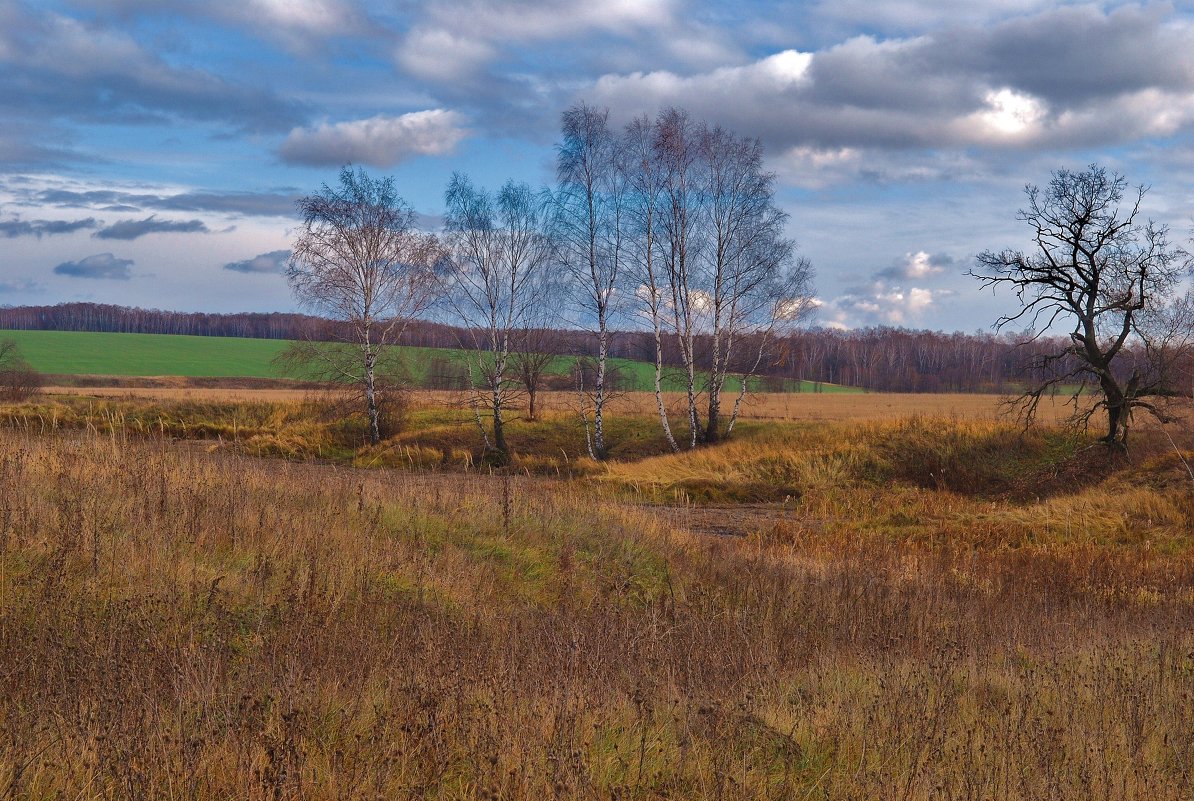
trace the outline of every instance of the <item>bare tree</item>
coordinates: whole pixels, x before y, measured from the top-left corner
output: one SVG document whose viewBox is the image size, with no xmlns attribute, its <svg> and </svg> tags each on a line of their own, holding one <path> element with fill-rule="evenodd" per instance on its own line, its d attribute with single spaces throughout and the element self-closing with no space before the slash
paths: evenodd
<svg viewBox="0 0 1194 801">
<path fill-rule="evenodd" d="M 292 290 L 303 306 L 347 325 L 329 329 L 340 332 L 341 342 L 355 350 L 359 358 L 351 363 L 344 361 L 341 350 L 333 346 L 310 348 L 312 358 L 323 359 L 341 380 L 363 386 L 371 444 L 380 440 L 376 366 L 385 350 L 399 341 L 408 323 L 431 304 L 436 288 L 434 272 L 442 254 L 435 236 L 416 230 L 414 211 L 397 195 L 392 178 L 373 178 L 360 168 L 344 167 L 334 188 L 324 184 L 317 193 L 301 198 L 297 204 L 303 220 L 291 252 L 287 275 Z"/>
<path fill-rule="evenodd" d="M 679 447 L 671 428 L 663 393 L 665 317 L 667 306 L 665 291 L 667 282 L 662 258 L 660 254 L 664 195 L 662 172 L 656 154 L 654 125 L 648 117 L 640 117 L 632 121 L 625 130 L 621 151 L 628 186 L 627 219 L 629 229 L 628 254 L 637 286 L 636 293 L 643 303 L 645 314 L 652 327 L 654 364 L 653 386 L 659 418 L 664 435 L 672 451 L 678 451 Z"/>
<path fill-rule="evenodd" d="M 581 314 L 581 324 L 590 326 L 597 338 L 596 372 L 591 401 L 593 419 L 591 456 L 602 459 L 606 453 L 604 411 L 607 395 L 605 378 L 609 344 L 611 318 L 618 312 L 621 298 L 620 287 L 625 258 L 627 184 L 619 138 L 608 124 L 608 111 L 593 108 L 581 103 L 568 108 L 562 116 L 562 141 L 558 148 L 555 229 L 561 261 L 571 280 Z"/>
<path fill-rule="evenodd" d="M 776 336 L 787 331 L 811 312 L 811 266 L 806 259 L 794 260 L 794 244 L 783 236 L 788 216 L 774 204 L 774 174 L 764 171 L 762 146 L 758 140 L 744 138 L 719 128 L 703 130 L 699 148 L 707 245 L 703 249 L 702 270 L 696 275 L 701 315 L 709 339 L 707 409 L 703 438 L 709 444 L 721 438 L 722 394 L 731 371 L 739 375 L 740 389 L 726 433 L 731 432 L 751 380 L 763 363 Z"/>
<path fill-rule="evenodd" d="M 533 325 L 516 332 L 510 361 L 512 373 L 527 396 L 527 419 L 533 421 L 537 419 L 539 410 L 537 404 L 540 390 L 550 367 L 557 357 L 553 350 L 551 330 Z"/>
<path fill-rule="evenodd" d="M 679 349 L 685 378 L 689 432 L 689 447 L 695 447 L 701 434 L 700 414 L 698 409 L 697 338 L 700 331 L 700 315 L 707 299 L 700 286 L 697 274 L 704 231 L 701 226 L 707 196 L 701 190 L 700 142 L 702 130 L 683 109 L 670 108 L 660 114 L 653 125 L 653 151 L 660 178 L 662 200 L 659 218 L 660 235 L 658 239 L 666 283 L 664 299 L 672 334 Z"/>
<path fill-rule="evenodd" d="M 549 270 L 554 254 L 545 202 L 526 185 L 509 181 L 495 194 L 475 187 L 466 175 L 454 174 L 446 192 L 445 239 L 450 253 L 449 266 L 443 277 L 443 298 L 464 325 L 471 342 L 468 347 L 471 368 L 478 374 L 485 398 L 492 436 L 480 425 L 486 447 L 501 462 L 509 459 L 503 417 L 519 388 L 511 369 L 511 356 L 518 346 L 517 337 L 542 309 L 551 284 Z M 479 425 L 481 398 L 474 397 L 474 407 Z"/>
<path fill-rule="evenodd" d="M 1027 186 L 1028 206 L 1017 215 L 1032 228 L 1035 252 L 1027 253 L 1012 249 L 979 254 L 977 271 L 970 272 L 987 287 L 1012 289 L 1020 303 L 1020 311 L 997 320 L 997 329 L 1024 320 L 1032 333 L 1026 340 L 1034 343 L 1058 324 L 1069 327 L 1069 339 L 1036 355 L 1031 366 L 1043 377 L 1019 399 L 1027 419 L 1032 421 L 1041 398 L 1063 385 L 1076 385 L 1071 395 L 1076 421 L 1084 425 L 1101 409 L 1107 413 L 1105 443 L 1125 448 L 1133 411 L 1140 408 L 1162 417 L 1164 413 L 1157 399 L 1174 394 L 1172 360 L 1183 350 L 1179 345 L 1186 316 L 1169 300 L 1189 266 L 1189 254 L 1169 242 L 1167 227 L 1141 219 L 1141 204 L 1147 189 L 1138 186 L 1125 204 L 1126 179 L 1095 164 L 1082 171 L 1057 170 L 1046 188 Z M 1097 388 L 1091 403 L 1084 403 L 1084 392 L 1092 386 Z"/>
<path fill-rule="evenodd" d="M 732 430 L 752 377 L 765 365 L 778 337 L 786 336 L 811 311 L 811 265 L 794 256 L 794 244 L 783 235 L 788 217 L 774 203 L 774 175 L 764 170 L 761 143 L 693 121 L 682 109 L 668 109 L 649 126 L 641 119 L 628 126 L 623 139 L 628 188 L 626 208 L 632 236 L 628 247 L 644 305 L 656 338 L 656 398 L 668 443 L 676 448 L 663 402 L 661 382 L 665 338 L 676 345 L 686 393 L 690 446 L 716 441 Z M 739 390 L 728 424 L 723 419 L 722 396 L 731 374 L 738 376 Z M 704 420 L 699 406 L 702 398 L 706 401 Z"/>
</svg>

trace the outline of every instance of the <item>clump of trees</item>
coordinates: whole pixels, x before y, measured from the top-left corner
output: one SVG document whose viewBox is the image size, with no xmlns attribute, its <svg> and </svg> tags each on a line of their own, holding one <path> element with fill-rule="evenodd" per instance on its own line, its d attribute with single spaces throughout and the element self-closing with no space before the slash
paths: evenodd
<svg viewBox="0 0 1194 801">
<path fill-rule="evenodd" d="M 0 340 L 0 400 L 11 402 L 23 402 L 40 391 L 44 382 L 40 373 L 32 368 L 21 356 L 17 342 L 10 339 Z"/>
<path fill-rule="evenodd" d="M 605 111 L 580 104 L 563 112 L 555 188 L 539 190 L 509 181 L 495 192 L 478 187 L 465 175 L 455 174 L 446 192 L 443 230 L 438 237 L 415 230 L 413 211 L 396 194 L 392 182 L 345 167 L 339 182 L 299 201 L 304 221 L 292 249 L 288 278 L 302 305 L 332 320 L 322 339 L 335 338 L 341 348 L 311 339 L 292 354 L 331 377 L 361 387 L 373 443 L 380 439 L 377 369 L 413 320 L 424 313 L 455 325 L 465 341 L 476 419 L 487 450 L 498 462 L 510 457 L 504 429 L 508 410 L 525 393 L 533 402 L 554 351 L 543 333 L 564 325 L 589 332 L 597 345 L 592 369 L 576 371 L 589 454 L 603 459 L 609 447 L 605 424 L 614 325 L 650 326 L 655 366 L 655 392 L 661 427 L 673 450 L 716 441 L 731 433 L 752 378 L 773 364 L 780 343 L 810 312 L 812 269 L 785 234 L 787 216 L 775 205 L 774 175 L 763 168 L 762 144 L 672 109 L 616 129 Z M 677 354 L 686 397 L 684 437 L 676 437 L 663 395 L 665 354 Z M 723 398 L 732 376 L 739 380 L 732 402 Z"/>
<path fill-rule="evenodd" d="M 663 395 L 665 352 L 670 346 L 678 354 L 686 398 L 687 447 L 717 440 L 732 431 L 749 382 L 773 355 L 776 344 L 811 312 L 812 271 L 808 261 L 794 257 L 795 246 L 785 235 L 787 217 L 774 202 L 774 175 L 764 169 L 760 142 L 693 119 L 683 109 L 666 109 L 653 120 L 639 117 L 619 131 L 610 128 L 607 112 L 579 105 L 563 113 L 563 140 L 558 154 L 557 226 L 562 265 L 568 273 L 579 320 L 589 323 L 598 343 L 591 401 L 581 414 L 593 413 L 592 455 L 599 458 L 606 453 L 603 419 L 611 321 L 628 314 L 649 321 L 654 339 L 655 392 L 661 427 L 672 449 L 680 449 Z M 741 389 L 727 416 L 723 409 L 723 393 L 730 376 L 738 376 Z"/>
<path fill-rule="evenodd" d="M 998 329 L 1023 320 L 1032 332 L 1026 340 L 1033 343 L 1059 325 L 1069 329 L 1068 337 L 1036 353 L 1031 367 L 1041 376 L 1019 400 L 1030 421 L 1041 399 L 1061 387 L 1069 387 L 1075 422 L 1085 426 L 1099 412 L 1105 413 L 1105 444 L 1124 449 L 1134 412 L 1142 410 L 1165 422 L 1170 419 L 1167 400 L 1188 393 L 1178 383 L 1189 360 L 1194 319 L 1194 302 L 1189 294 L 1179 297 L 1178 288 L 1191 266 L 1190 254 L 1170 242 L 1167 228 L 1141 216 L 1141 203 L 1147 191 L 1142 185 L 1130 191 L 1125 177 L 1094 164 L 1082 171 L 1057 170 L 1046 187 L 1027 186 L 1028 205 L 1017 216 L 1031 228 L 1035 248 L 1028 252 L 1012 249 L 980 253 L 975 275 L 986 287 L 1010 289 L 1020 302 L 1020 310 L 998 320 Z"/>
</svg>

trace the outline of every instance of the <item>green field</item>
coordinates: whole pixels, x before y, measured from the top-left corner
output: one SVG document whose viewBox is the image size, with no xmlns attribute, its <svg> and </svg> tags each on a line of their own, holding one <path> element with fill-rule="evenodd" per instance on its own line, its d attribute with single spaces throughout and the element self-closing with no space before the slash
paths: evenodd
<svg viewBox="0 0 1194 801">
<path fill-rule="evenodd" d="M 0 339 L 15 340 L 24 359 L 35 369 L 45 374 L 64 375 L 219 377 L 281 379 L 302 377 L 287 374 L 273 362 L 289 343 L 283 340 L 148 334 L 0 330 Z M 402 353 L 409 375 L 417 385 L 425 383 L 430 366 L 437 360 L 463 364 L 465 351 L 403 346 Z M 646 362 L 626 359 L 611 359 L 611 366 L 619 372 L 626 386 L 635 390 L 650 391 L 653 387 L 654 366 Z M 857 392 L 856 388 L 802 381 L 788 383 L 788 391 Z M 560 356 L 549 366 L 548 372 L 557 376 L 568 375 L 575 361 L 570 357 Z M 667 390 L 682 390 L 680 376 L 668 376 L 664 383 Z M 727 383 L 727 390 L 736 391 L 740 385 L 732 377 Z"/>
</svg>

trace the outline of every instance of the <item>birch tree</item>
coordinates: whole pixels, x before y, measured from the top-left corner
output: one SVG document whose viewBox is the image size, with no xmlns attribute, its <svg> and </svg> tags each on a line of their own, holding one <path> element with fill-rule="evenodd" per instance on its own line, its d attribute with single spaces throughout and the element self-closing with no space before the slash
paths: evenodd
<svg viewBox="0 0 1194 801">
<path fill-rule="evenodd" d="M 509 461 L 509 449 L 505 435 L 505 415 L 520 388 L 510 359 L 518 346 L 519 334 L 535 321 L 550 286 L 550 268 L 554 255 L 546 203 L 527 185 L 509 181 L 495 194 L 475 186 L 467 176 L 456 173 L 447 188 L 444 236 L 450 257 L 443 278 L 443 298 L 467 330 L 470 365 L 482 392 L 472 401 L 487 452 L 500 462 Z M 490 420 L 488 431 L 482 422 L 482 407 Z"/>
<path fill-rule="evenodd" d="M 700 324 L 699 318 L 706 299 L 698 283 L 698 258 L 703 243 L 701 226 L 705 197 L 701 192 L 699 152 L 701 130 L 682 109 L 670 108 L 661 113 L 654 125 L 653 150 L 660 179 L 661 199 L 658 239 L 666 283 L 664 298 L 668 312 L 665 316 L 680 353 L 685 381 L 690 447 L 696 447 L 701 433 L 700 413 L 698 409 L 697 342 Z"/>
<path fill-rule="evenodd" d="M 401 338 L 408 324 L 430 306 L 436 289 L 434 271 L 442 255 L 436 238 L 415 228 L 415 213 L 397 193 L 392 178 L 373 178 L 362 169 L 343 168 L 335 188 L 324 184 L 317 193 L 301 198 L 297 203 L 302 219 L 287 266 L 287 279 L 301 306 L 341 324 L 327 327 L 333 342 L 306 342 L 301 357 L 323 374 L 362 389 L 370 442 L 377 445 L 381 437 L 377 375 L 379 363 Z"/>
<path fill-rule="evenodd" d="M 628 209 L 633 223 L 632 247 L 638 288 L 656 339 L 656 400 L 665 434 L 673 448 L 677 446 L 667 418 L 661 383 L 665 341 L 672 343 L 679 355 L 687 409 L 689 446 L 716 441 L 732 430 L 753 377 L 766 365 L 777 339 L 790 333 L 811 311 L 812 269 L 807 260 L 795 258 L 795 245 L 784 235 L 788 216 L 774 204 L 774 175 L 764 170 L 761 143 L 692 120 L 682 109 L 667 109 L 648 128 L 645 120 L 634 121 L 626 130 L 622 148 L 626 155 Z M 723 411 L 723 393 L 732 375 L 740 383 L 728 424 Z"/>
<path fill-rule="evenodd" d="M 605 381 L 611 321 L 621 305 L 620 282 L 623 278 L 627 205 L 626 174 L 622 164 L 619 137 L 608 125 L 608 110 L 598 110 L 582 103 L 571 107 L 562 114 L 562 140 L 557 152 L 556 232 L 561 262 L 569 276 L 583 325 L 590 326 L 597 339 L 596 368 L 592 395 L 593 431 L 589 454 L 596 459 L 606 456 L 604 410 L 607 394 Z M 585 416 L 587 429 L 587 410 L 582 407 L 581 414 Z"/>
<path fill-rule="evenodd" d="M 660 252 L 661 217 L 663 213 L 663 187 L 662 176 L 656 153 L 654 125 L 648 117 L 639 117 L 628 125 L 623 136 L 621 151 L 627 178 L 627 194 L 626 215 L 629 228 L 628 254 L 633 272 L 632 279 L 637 285 L 636 294 L 644 306 L 644 315 L 651 325 L 653 340 L 654 365 L 653 386 L 661 427 L 669 447 L 678 452 L 679 447 L 671 428 L 663 393 L 665 318 L 667 307 L 665 292 L 667 284 Z"/>
<path fill-rule="evenodd" d="M 752 377 L 762 365 L 777 335 L 805 317 L 811 309 L 811 268 L 807 260 L 794 260 L 795 244 L 784 236 L 788 216 L 774 204 L 774 174 L 764 171 L 762 146 L 758 140 L 744 138 L 720 128 L 705 129 L 700 139 L 699 157 L 704 184 L 701 188 L 707 245 L 703 250 L 703 267 L 696 279 L 707 329 L 709 355 L 707 359 L 707 407 L 703 437 L 708 444 L 722 437 L 722 394 L 732 372 L 738 377 L 740 388 L 726 433 L 731 432 Z"/>
</svg>

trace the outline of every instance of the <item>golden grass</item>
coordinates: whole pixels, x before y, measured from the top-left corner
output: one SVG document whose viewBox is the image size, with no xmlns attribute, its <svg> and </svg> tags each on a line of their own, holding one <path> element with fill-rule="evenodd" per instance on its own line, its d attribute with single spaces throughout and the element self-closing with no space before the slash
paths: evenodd
<svg viewBox="0 0 1194 801">
<path fill-rule="evenodd" d="M 743 407 L 742 418 L 752 420 L 824 421 L 893 419 L 916 415 L 988 420 L 1005 418 L 1007 411 L 1000 396 L 983 394 L 793 393 L 759 393 L 749 396 Z M 47 394 L 116 399 L 139 399 L 209 403 L 246 402 L 301 402 L 320 396 L 311 390 L 174 387 L 48 387 Z M 623 393 L 610 402 L 610 414 L 636 416 L 656 415 L 655 396 L 649 393 Z M 410 393 L 415 408 L 463 408 L 467 402 L 460 392 L 416 390 Z M 542 410 L 564 414 L 575 409 L 575 395 L 563 392 L 543 392 L 540 396 Z M 1047 423 L 1063 419 L 1069 411 L 1062 403 L 1042 403 L 1040 419 Z M 683 419 L 684 397 L 679 393 L 665 393 L 665 402 L 672 411 L 674 424 L 679 427 Z"/>
<path fill-rule="evenodd" d="M 942 514 L 944 506 L 1011 521 L 1036 517 L 1035 501 L 985 500 L 922 484 L 922 471 L 893 461 L 883 441 L 942 464 L 977 453 L 1006 469 L 1018 459 L 1044 464 L 1055 444 L 1046 437 L 1002 461 L 988 443 L 1007 445 L 993 424 L 919 422 L 756 437 L 755 456 L 747 448 L 642 461 L 638 477 L 716 470 L 743 460 L 775 459 L 793 445 L 807 449 L 817 465 L 791 478 L 802 486 L 801 505 L 827 515 L 818 530 L 777 527 L 742 538 L 687 534 L 667 509 L 636 505 L 592 482 L 480 475 L 409 474 L 247 458 L 225 449 L 97 434 L 0 432 L 0 798 L 373 799 L 850 799 L 1187 799 L 1194 790 L 1194 559 L 1188 546 L 1156 549 L 1101 536 L 1117 498 L 1136 514 L 1169 516 L 1188 488 L 1174 485 L 1176 469 L 1159 453 L 1134 480 L 1117 468 L 1103 482 L 1044 500 L 1057 519 L 1088 507 L 1067 536 L 1015 546 L 957 530 L 954 542 L 899 536 L 916 522 L 867 531 L 850 524 L 896 513 Z"/>
</svg>

